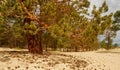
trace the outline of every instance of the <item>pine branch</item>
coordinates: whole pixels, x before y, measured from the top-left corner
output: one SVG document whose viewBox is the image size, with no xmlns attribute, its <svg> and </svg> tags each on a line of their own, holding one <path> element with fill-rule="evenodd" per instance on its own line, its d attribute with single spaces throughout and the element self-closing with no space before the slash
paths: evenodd
<svg viewBox="0 0 120 70">
<path fill-rule="evenodd" d="M 47 25 L 39 20 L 35 15 L 31 14 L 25 6 L 23 2 L 23 0 L 19 0 L 20 3 L 23 9 L 27 14 L 31 20 L 38 22 L 41 26 L 46 28 L 47 26 Z"/>
</svg>

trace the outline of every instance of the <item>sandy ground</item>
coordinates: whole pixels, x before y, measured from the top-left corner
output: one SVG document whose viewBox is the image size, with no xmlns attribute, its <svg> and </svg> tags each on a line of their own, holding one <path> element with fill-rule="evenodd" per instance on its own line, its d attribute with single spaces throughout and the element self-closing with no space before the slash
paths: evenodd
<svg viewBox="0 0 120 70">
<path fill-rule="evenodd" d="M 0 48 L 0 70 L 120 70 L 120 49 L 116 49 L 107 51 L 106 50 L 102 50 L 87 52 L 55 52 L 47 53 L 49 52 L 42 54 L 44 55 L 32 54 L 28 53 L 28 52 L 25 48 L 25 50 L 14 49 L 4 48 Z"/>
<path fill-rule="evenodd" d="M 67 55 L 71 55 L 75 56 L 79 58 L 83 57 L 85 61 L 89 62 L 88 63 L 88 66 L 84 69 L 87 70 L 120 70 L 120 49 L 112 49 L 114 50 L 105 51 L 107 50 L 102 50 L 87 52 L 79 52 L 67 53 L 63 53 Z"/>
</svg>

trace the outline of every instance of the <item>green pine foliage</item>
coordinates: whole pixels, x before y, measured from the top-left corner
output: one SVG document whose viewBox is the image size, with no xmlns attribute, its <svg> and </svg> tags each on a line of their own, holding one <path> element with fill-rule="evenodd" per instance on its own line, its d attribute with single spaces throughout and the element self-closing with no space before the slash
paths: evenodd
<svg viewBox="0 0 120 70">
<path fill-rule="evenodd" d="M 81 50 L 85 51 L 90 50 L 95 50 L 100 47 L 99 46 L 97 37 L 101 34 L 104 34 L 105 30 L 112 28 L 116 29 L 115 28 L 117 27 L 111 27 L 113 22 L 111 18 L 112 18 L 113 14 L 112 13 L 107 15 L 101 15 L 108 11 L 109 8 L 108 7 L 105 1 L 102 6 L 97 9 L 94 5 L 93 10 L 91 13 L 88 13 L 88 10 L 90 3 L 88 0 L 81 0 L 71 1 L 67 0 L 63 1 L 53 0 L 27 0 L 23 1 L 23 3 L 27 9 L 29 13 L 35 16 L 39 19 L 41 23 L 45 23 L 47 26 L 47 28 L 45 28 L 37 23 L 39 22 L 35 20 L 29 20 L 31 21 L 27 22 L 24 23 L 25 18 L 29 18 L 28 14 L 26 12 L 21 5 L 19 1 L 20 0 L 6 0 L 6 2 L 4 2 L 0 1 L 0 33 L 1 31 L 0 37 L 0 41 L 3 42 L 3 37 L 4 39 L 7 38 L 2 36 L 6 36 L 4 33 L 4 32 L 10 34 L 8 33 L 12 34 L 6 37 L 10 37 L 11 35 L 11 39 L 7 40 L 10 42 L 16 42 L 12 45 L 18 46 L 17 45 L 21 44 L 25 45 L 26 44 L 25 35 L 39 36 L 39 37 L 42 36 L 42 43 L 44 48 L 53 48 L 53 50 L 55 50 L 59 48 L 61 49 L 62 48 L 73 51 L 77 51 Z M 40 14 L 37 15 L 35 14 L 36 8 L 38 5 L 40 6 L 39 11 L 40 9 Z M 92 18 L 90 19 L 89 19 L 85 16 L 89 16 Z M 13 25 L 14 26 L 10 26 L 11 21 Z M 4 40 L 7 44 L 8 42 Z M 40 32 L 42 32 L 41 34 L 40 36 Z M 117 19 L 117 18 L 118 17 L 114 18 Z M 14 22 L 12 22 L 12 21 L 16 21 Z M 4 28 L 3 26 L 4 24 Z"/>
</svg>

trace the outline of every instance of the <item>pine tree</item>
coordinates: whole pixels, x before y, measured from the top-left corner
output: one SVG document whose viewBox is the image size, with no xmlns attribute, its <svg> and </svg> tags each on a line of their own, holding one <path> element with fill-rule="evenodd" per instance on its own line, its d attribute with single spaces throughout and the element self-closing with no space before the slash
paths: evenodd
<svg viewBox="0 0 120 70">
<path fill-rule="evenodd" d="M 16 21 L 13 23 L 15 23 L 19 22 L 20 24 L 13 25 L 12 28 L 14 29 L 13 33 L 15 31 L 15 35 L 13 35 L 14 39 L 19 40 L 17 39 L 23 40 L 21 39 L 26 37 L 21 37 L 22 30 L 23 32 L 24 30 L 24 32 L 26 36 L 28 46 L 28 50 L 32 53 L 38 53 L 42 54 L 43 52 L 44 45 L 49 46 L 52 48 L 54 48 L 54 50 L 58 48 L 67 48 L 67 50 L 70 50 L 79 51 L 79 49 L 88 50 L 93 50 L 97 48 L 98 41 L 97 37 L 99 34 L 103 34 L 105 30 L 110 28 L 112 22 L 111 20 L 112 14 L 102 16 L 102 13 L 104 13 L 108 11 L 108 7 L 105 1 L 102 6 L 98 9 L 94 6 L 94 8 L 91 14 L 93 14 L 92 15 L 91 19 L 89 19 L 85 16 L 90 16 L 88 12 L 88 10 L 90 3 L 88 0 L 78 0 L 74 1 L 66 0 L 61 1 L 55 0 L 5 0 L 7 1 L 1 4 L 0 5 L 0 11 L 3 16 L 4 21 L 1 23 L 8 23 L 12 21 Z M 20 33 L 16 33 L 17 29 L 19 31 L 20 29 Z M 7 25 L 10 26 L 10 24 Z M 17 27 L 18 27 L 20 28 L 16 28 Z M 21 28 L 23 28 L 23 30 L 22 29 Z"/>
</svg>

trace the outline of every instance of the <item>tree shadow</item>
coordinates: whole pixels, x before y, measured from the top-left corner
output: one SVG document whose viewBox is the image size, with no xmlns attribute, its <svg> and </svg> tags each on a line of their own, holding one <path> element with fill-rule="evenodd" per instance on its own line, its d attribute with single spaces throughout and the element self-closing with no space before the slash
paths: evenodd
<svg viewBox="0 0 120 70">
<path fill-rule="evenodd" d="M 99 51 L 95 53 L 107 53 L 116 54 L 120 54 L 120 52 L 108 51 Z"/>
<path fill-rule="evenodd" d="M 6 54 L 4 53 L 13 54 L 28 54 L 30 52 L 26 51 L 0 51 L 0 54 L 3 54 L 1 53 Z"/>
<path fill-rule="evenodd" d="M 50 52 L 43 52 L 43 54 L 33 53 L 31 53 L 27 50 L 2 50 L 4 51 L 0 51 L 0 54 L 8 54 L 12 55 L 21 54 L 27 54 L 40 55 L 45 55 L 50 56 L 52 54 L 53 55 L 57 55 Z"/>
</svg>

